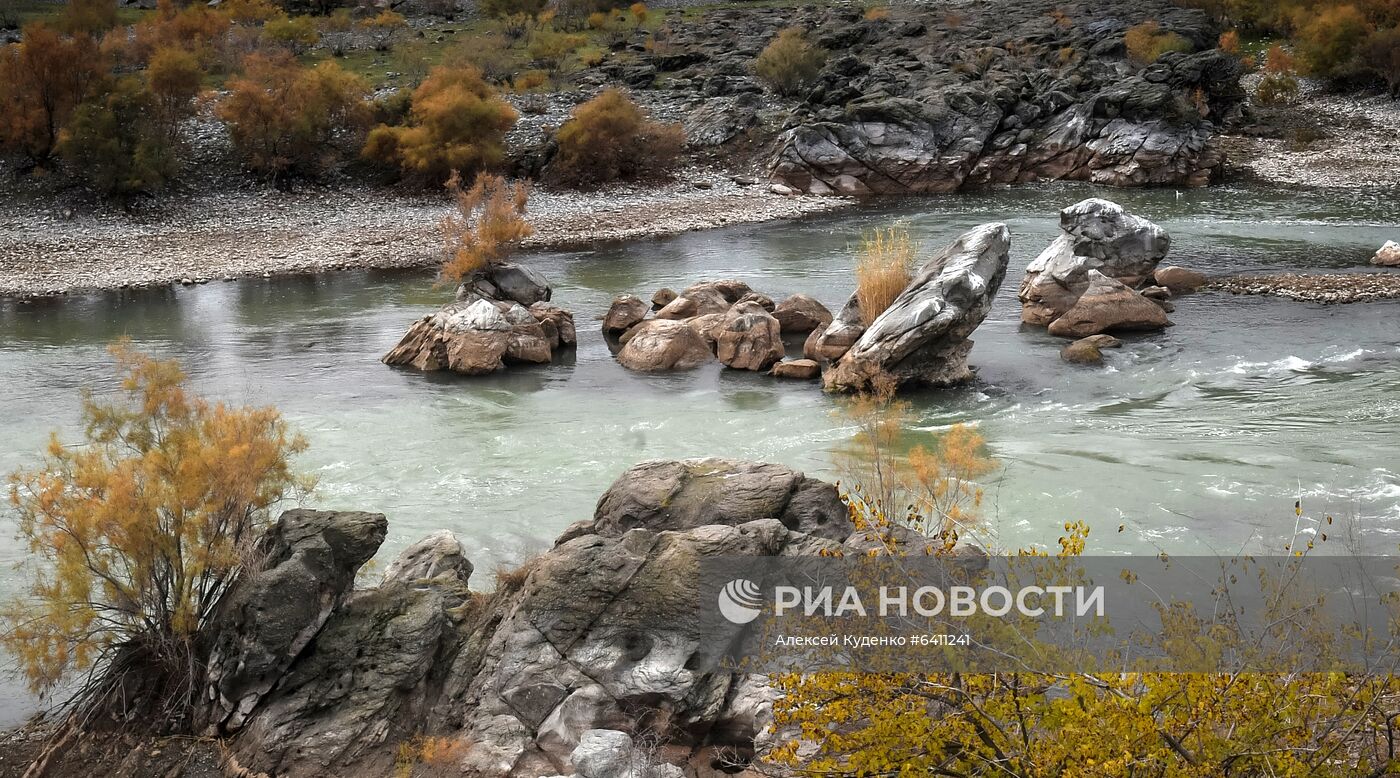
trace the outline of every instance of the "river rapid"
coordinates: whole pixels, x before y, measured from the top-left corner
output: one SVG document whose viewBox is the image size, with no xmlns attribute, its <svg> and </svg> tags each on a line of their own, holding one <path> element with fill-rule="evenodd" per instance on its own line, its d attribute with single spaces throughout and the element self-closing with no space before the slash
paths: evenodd
<svg viewBox="0 0 1400 778">
<path fill-rule="evenodd" d="M 0 300 L 0 472 L 32 465 L 52 430 L 69 442 L 79 439 L 79 390 L 109 393 L 117 386 L 105 345 L 124 334 L 143 350 L 182 360 L 197 390 L 225 401 L 277 405 L 312 444 L 299 463 L 320 482 L 308 506 L 384 512 L 391 524 L 380 560 L 443 526 L 459 535 L 482 576 L 545 548 L 568 523 L 590 516 L 597 498 L 623 469 L 645 459 L 714 456 L 776 461 L 834 479 L 833 456 L 855 433 L 840 400 L 823 395 L 818 385 L 708 367 L 687 374 L 638 376 L 616 365 L 596 321 L 616 294 L 737 277 L 776 299 L 802 290 L 836 310 L 853 287 L 851 250 L 863 231 L 897 222 L 906 225 L 927 254 L 977 223 L 1007 221 L 1013 235 L 1012 266 L 992 314 L 974 335 L 978 382 L 965 388 L 910 394 L 909 439 L 923 443 L 954 422 L 976 423 L 1001 467 L 987 480 L 983 512 L 996 547 L 1053 546 L 1067 520 L 1090 524 L 1089 553 L 1199 553 L 1279 550 L 1294 528 L 1296 498 L 1309 516 L 1334 515 L 1372 552 L 1393 551 L 1400 540 L 1400 301 L 1331 306 L 1209 292 L 1177 299 L 1172 329 L 1126 338 L 1101 369 L 1067 365 L 1057 356 L 1062 341 L 1020 324 L 1015 292 L 1025 267 L 1057 234 L 1057 210 L 1088 196 L 1105 196 L 1164 226 L 1174 239 L 1168 263 L 1212 273 L 1295 270 L 1358 271 L 1385 240 L 1400 239 L 1400 198 L 1354 190 L 1323 192 L 1249 188 L 1127 191 L 1060 185 L 890 202 L 795 221 L 736 227 L 569 252 L 533 253 L 523 258 L 552 280 L 556 303 L 575 313 L 579 348 L 556 363 L 479 379 L 420 375 L 379 364 L 411 322 L 451 298 L 427 273 L 357 271 L 87 295 L 29 303 Z M 12 594 L 23 548 L 13 540 L 13 514 L 0 508 L 0 595 Z M 0 703 L 13 720 L 30 707 Z M 24 696 L 6 682 L 0 699 Z"/>
</svg>

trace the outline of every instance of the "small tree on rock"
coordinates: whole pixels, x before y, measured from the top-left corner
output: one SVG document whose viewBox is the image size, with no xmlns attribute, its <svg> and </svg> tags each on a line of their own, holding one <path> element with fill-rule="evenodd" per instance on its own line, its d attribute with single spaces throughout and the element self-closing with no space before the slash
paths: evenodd
<svg viewBox="0 0 1400 778">
<path fill-rule="evenodd" d="M 761 52 L 755 62 L 755 73 L 778 94 L 789 97 L 798 95 L 815 80 L 826 58 L 826 51 L 808 40 L 804 30 L 799 27 L 791 27 L 781 31 Z"/>
<path fill-rule="evenodd" d="M 455 210 L 442 221 L 446 259 L 440 273 L 445 281 L 455 282 L 494 263 L 503 262 L 534 230 L 524 216 L 528 200 L 528 186 L 522 182 L 508 183 L 503 177 L 487 174 L 479 175 L 471 189 L 464 188 L 458 175 L 454 173 L 446 184 L 454 199 Z"/>
</svg>

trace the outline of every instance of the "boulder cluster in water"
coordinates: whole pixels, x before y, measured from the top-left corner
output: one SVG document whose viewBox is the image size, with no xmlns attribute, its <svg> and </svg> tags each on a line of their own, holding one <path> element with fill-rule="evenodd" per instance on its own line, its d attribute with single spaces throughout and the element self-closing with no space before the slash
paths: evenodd
<svg viewBox="0 0 1400 778">
<path fill-rule="evenodd" d="M 677 292 L 662 288 L 646 299 L 629 293 L 616 297 L 602 319 L 602 330 L 623 368 L 647 373 L 690 370 L 715 361 L 727 367 L 795 379 L 821 378 L 826 391 L 861 392 L 911 385 L 945 387 L 972 379 L 970 336 L 988 315 L 1008 269 L 1011 237 L 1006 224 L 991 223 L 970 230 L 925 261 L 890 306 L 868 323 L 855 292 L 835 316 L 815 298 L 798 292 L 778 302 L 738 280 L 703 281 Z M 1108 332 L 1155 330 L 1170 326 L 1171 297 L 1193 291 L 1208 282 L 1204 275 L 1183 268 L 1160 265 L 1171 244 L 1165 230 L 1107 200 L 1088 199 L 1060 212 L 1061 235 L 1029 265 L 1018 292 L 1024 324 L 1047 327 L 1052 335 L 1082 339 Z M 474 375 L 492 373 L 512 363 L 549 363 L 558 349 L 575 345 L 573 317 L 549 302 L 552 290 L 539 274 L 514 264 L 489 266 L 463 283 L 456 301 L 417 322 L 384 360 L 388 364 Z M 1111 338 L 1086 341 L 1064 353 L 1067 361 L 1097 363 Z M 801 359 L 789 359 L 786 338 L 805 335 Z"/>
<path fill-rule="evenodd" d="M 456 300 L 415 323 L 400 341 L 382 360 L 385 364 L 411 367 L 426 372 L 445 370 L 467 375 L 483 375 L 502 370 L 510 363 L 539 364 L 552 362 L 556 351 L 576 345 L 576 334 L 572 314 L 548 303 L 553 291 L 540 274 L 521 265 L 501 263 L 488 266 L 465 280 L 458 291 Z"/>
</svg>

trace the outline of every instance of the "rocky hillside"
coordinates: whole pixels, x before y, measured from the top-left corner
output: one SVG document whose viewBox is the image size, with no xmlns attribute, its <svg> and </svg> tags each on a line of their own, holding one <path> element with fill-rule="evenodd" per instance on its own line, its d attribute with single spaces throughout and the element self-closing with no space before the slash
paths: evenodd
<svg viewBox="0 0 1400 778">
<path fill-rule="evenodd" d="M 648 103 L 670 103 L 670 115 L 684 114 L 691 145 L 751 148 L 773 177 L 803 192 L 914 193 L 954 191 L 966 186 L 1069 179 L 1123 186 L 1204 185 L 1220 170 L 1224 159 L 1215 142 L 1216 131 L 1237 112 L 1243 98 L 1238 61 L 1213 48 L 1220 31 L 1203 12 L 1178 8 L 1169 0 L 1081 2 L 1032 1 L 891 5 L 888 14 L 867 14 L 865 7 L 852 4 L 800 8 L 726 8 L 674 25 L 663 46 L 639 53 L 636 61 L 587 74 L 585 79 L 619 81 L 640 92 Z M 780 29 L 800 25 L 828 54 L 815 85 L 790 104 L 766 95 L 752 68 L 755 57 Z M 1148 66 L 1131 61 L 1123 40 L 1130 28 L 1150 20 L 1184 40 L 1195 53 L 1169 52 Z"/>
</svg>

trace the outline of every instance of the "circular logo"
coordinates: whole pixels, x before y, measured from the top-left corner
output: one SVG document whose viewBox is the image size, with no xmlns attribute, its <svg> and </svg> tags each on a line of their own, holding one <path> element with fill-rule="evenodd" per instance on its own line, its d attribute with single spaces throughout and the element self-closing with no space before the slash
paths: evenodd
<svg viewBox="0 0 1400 778">
<path fill-rule="evenodd" d="M 760 587 L 754 582 L 742 578 L 732 580 L 722 588 L 718 596 L 718 604 L 721 614 L 729 621 L 736 624 L 748 624 L 760 615 L 763 604 Z"/>
</svg>

